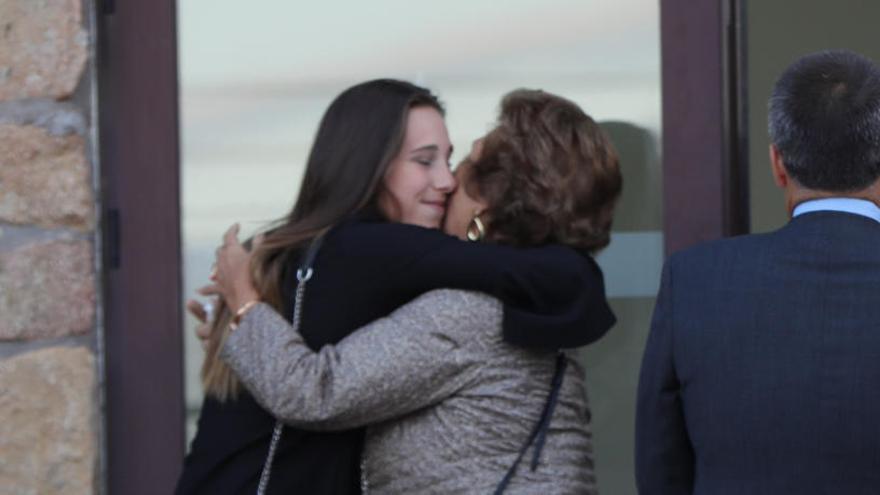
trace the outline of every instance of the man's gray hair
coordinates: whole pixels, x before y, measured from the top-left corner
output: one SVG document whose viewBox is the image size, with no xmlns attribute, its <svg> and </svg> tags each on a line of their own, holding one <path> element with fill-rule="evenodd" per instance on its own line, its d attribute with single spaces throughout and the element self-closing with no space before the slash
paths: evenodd
<svg viewBox="0 0 880 495">
<path fill-rule="evenodd" d="M 780 152 L 786 169 L 797 182 L 810 189 L 838 192 L 850 192 L 864 189 L 880 178 L 880 68 L 868 58 L 850 51 L 836 50 L 809 54 L 795 61 L 780 77 L 773 89 L 769 102 L 769 128 L 770 138 Z"/>
</svg>

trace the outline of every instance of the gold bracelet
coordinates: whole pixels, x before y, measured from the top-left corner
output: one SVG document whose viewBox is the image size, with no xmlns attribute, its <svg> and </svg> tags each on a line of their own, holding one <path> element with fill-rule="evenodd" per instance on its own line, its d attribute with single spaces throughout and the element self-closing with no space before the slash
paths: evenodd
<svg viewBox="0 0 880 495">
<path fill-rule="evenodd" d="M 241 320 L 245 314 L 257 304 L 260 302 L 258 299 L 256 300 L 252 300 L 245 303 L 237 310 L 232 319 L 229 325 L 230 330 L 235 330 L 238 326 Z"/>
</svg>

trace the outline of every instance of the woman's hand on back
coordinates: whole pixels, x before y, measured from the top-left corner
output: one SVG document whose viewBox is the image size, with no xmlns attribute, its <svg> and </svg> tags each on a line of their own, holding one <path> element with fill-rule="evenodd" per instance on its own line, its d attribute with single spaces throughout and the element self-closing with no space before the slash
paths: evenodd
<svg viewBox="0 0 880 495">
<path fill-rule="evenodd" d="M 242 244 L 238 238 L 239 224 L 235 223 L 227 230 L 223 237 L 223 244 L 216 250 L 215 267 L 211 279 L 216 285 L 217 294 L 224 299 L 231 311 L 235 312 L 245 304 L 259 299 L 259 294 L 254 286 L 250 267 L 252 254 Z M 260 235 L 253 240 L 252 249 L 256 248 L 262 239 Z"/>
</svg>

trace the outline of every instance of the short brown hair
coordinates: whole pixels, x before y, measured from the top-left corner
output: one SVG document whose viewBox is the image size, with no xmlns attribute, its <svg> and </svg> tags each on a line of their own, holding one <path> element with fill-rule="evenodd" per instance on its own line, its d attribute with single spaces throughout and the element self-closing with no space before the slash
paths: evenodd
<svg viewBox="0 0 880 495">
<path fill-rule="evenodd" d="M 617 153 L 609 139 L 595 121 L 571 101 L 543 91 L 520 89 L 509 93 L 503 98 L 497 127 L 486 136 L 479 159 L 472 164 L 467 177 L 467 187 L 489 205 L 485 212 L 490 223 L 486 240 L 521 246 L 558 243 L 595 252 L 609 244 L 613 209 L 622 187 Z"/>
</svg>

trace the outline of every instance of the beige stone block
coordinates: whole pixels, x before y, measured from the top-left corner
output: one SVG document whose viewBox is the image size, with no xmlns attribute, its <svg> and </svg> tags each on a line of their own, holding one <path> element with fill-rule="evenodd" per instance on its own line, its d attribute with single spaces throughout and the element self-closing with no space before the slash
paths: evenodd
<svg viewBox="0 0 880 495">
<path fill-rule="evenodd" d="M 88 333 L 94 327 L 96 294 L 96 284 L 91 243 L 84 240 L 53 240 L 24 246 L 8 252 L 0 252 L 0 316 L 0 340 L 32 340 Z"/>
<path fill-rule="evenodd" d="M 88 33 L 83 29 L 81 0 L 0 0 L 0 101 L 36 97 L 65 98 L 72 94 L 84 70 L 88 55 Z"/>
<path fill-rule="evenodd" d="M 23 225 L 31 224 L 46 227 L 69 227 L 85 230 L 91 229 L 94 224 L 95 202 L 87 157 L 85 140 L 80 135 L 53 136 L 41 128 L 30 126 L 0 125 L 0 221 Z"/>
<path fill-rule="evenodd" d="M 2 493 L 26 495 L 88 495 L 96 492 L 95 478 L 98 440 L 95 426 L 96 410 L 96 383 L 92 352 L 84 348 L 56 347 L 25 353 L 0 361 L 0 474 L 0 485 Z"/>
</svg>

